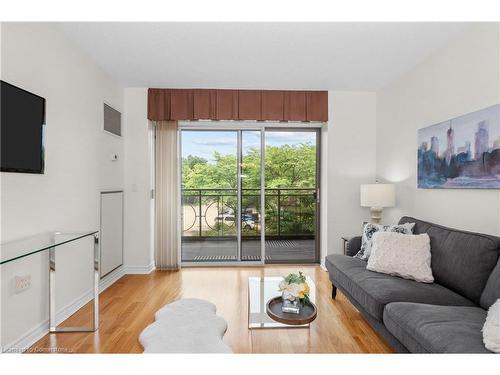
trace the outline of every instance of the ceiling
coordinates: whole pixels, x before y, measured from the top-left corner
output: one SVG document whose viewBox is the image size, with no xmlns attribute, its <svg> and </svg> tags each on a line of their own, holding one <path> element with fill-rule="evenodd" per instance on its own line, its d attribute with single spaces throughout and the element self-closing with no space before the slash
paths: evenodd
<svg viewBox="0 0 500 375">
<path fill-rule="evenodd" d="M 100 66 L 125 87 L 214 88 L 305 89 L 365 90 L 373 91 L 378 90 L 415 66 L 425 58 L 471 24 L 467 23 L 215 23 L 107 22 L 101 23 L 91 22 L 87 23 L 60 23 L 56 24 L 71 40 L 82 48 Z"/>
</svg>

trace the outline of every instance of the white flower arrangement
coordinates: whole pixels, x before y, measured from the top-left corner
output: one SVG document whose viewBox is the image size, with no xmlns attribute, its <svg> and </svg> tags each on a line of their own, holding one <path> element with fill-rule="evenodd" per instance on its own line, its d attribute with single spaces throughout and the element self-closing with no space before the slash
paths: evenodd
<svg viewBox="0 0 500 375">
<path fill-rule="evenodd" d="M 309 293 L 310 289 L 305 277 L 301 271 L 299 274 L 295 274 L 291 273 L 282 280 L 279 285 L 279 289 L 282 293 L 282 298 L 285 300 L 294 301 L 297 299 L 305 303 L 305 304 L 309 304 Z"/>
</svg>

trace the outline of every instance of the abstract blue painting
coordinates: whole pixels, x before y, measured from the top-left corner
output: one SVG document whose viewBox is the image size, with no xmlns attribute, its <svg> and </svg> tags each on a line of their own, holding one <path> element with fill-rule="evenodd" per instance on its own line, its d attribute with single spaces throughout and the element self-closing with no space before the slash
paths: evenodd
<svg viewBox="0 0 500 375">
<path fill-rule="evenodd" d="M 417 182 L 419 188 L 460 188 L 483 189 L 500 189 L 500 104 L 477 111 L 418 130 L 418 155 Z"/>
</svg>

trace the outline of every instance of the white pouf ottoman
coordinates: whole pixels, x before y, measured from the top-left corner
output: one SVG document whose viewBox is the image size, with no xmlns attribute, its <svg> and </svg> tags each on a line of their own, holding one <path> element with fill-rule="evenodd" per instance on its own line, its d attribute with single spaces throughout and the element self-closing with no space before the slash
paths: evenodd
<svg viewBox="0 0 500 375">
<path fill-rule="evenodd" d="M 156 321 L 144 329 L 139 336 L 139 340 L 144 349 L 144 353 L 232 353 L 231 349 L 222 341 L 224 334 L 227 329 L 227 322 L 222 318 L 216 315 L 216 306 L 208 301 L 197 299 L 182 299 L 165 306 L 156 312 L 155 317 Z"/>
</svg>

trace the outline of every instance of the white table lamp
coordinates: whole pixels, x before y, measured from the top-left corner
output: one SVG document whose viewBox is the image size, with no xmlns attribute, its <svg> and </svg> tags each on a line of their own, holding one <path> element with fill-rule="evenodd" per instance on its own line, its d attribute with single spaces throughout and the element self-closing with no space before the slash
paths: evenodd
<svg viewBox="0 0 500 375">
<path fill-rule="evenodd" d="M 370 207 L 372 223 L 380 223 L 381 221 L 383 207 L 393 207 L 395 204 L 395 186 L 392 184 L 385 184 L 377 183 L 375 184 L 365 184 L 360 186 L 360 205 L 363 207 Z"/>
</svg>

